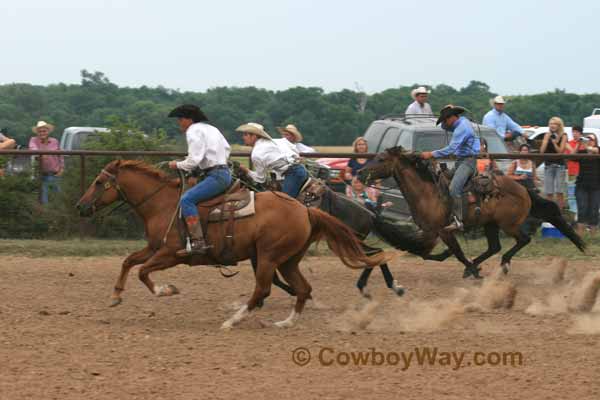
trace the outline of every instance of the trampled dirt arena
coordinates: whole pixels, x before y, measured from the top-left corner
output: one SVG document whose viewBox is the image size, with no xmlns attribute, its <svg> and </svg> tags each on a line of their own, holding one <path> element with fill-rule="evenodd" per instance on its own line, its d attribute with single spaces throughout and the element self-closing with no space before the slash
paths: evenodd
<svg viewBox="0 0 600 400">
<path fill-rule="evenodd" d="M 496 278 L 497 258 L 484 265 L 485 282 L 463 281 L 462 268 L 455 262 L 443 263 L 425 262 L 412 257 L 397 257 L 390 265 L 395 276 L 408 290 L 401 299 L 385 288 L 379 270 L 374 271 L 370 283 L 373 302 L 363 299 L 354 286 L 359 271 L 349 270 L 333 257 L 310 257 L 300 265 L 312 286 L 316 304 L 309 305 L 294 328 L 278 329 L 271 323 L 287 318 L 293 302 L 277 288 L 259 311 L 230 332 L 218 329 L 250 295 L 254 282 L 249 264 L 241 264 L 239 276 L 226 280 L 213 268 L 180 266 L 154 275 L 156 283 L 173 283 L 182 293 L 173 297 L 154 298 L 138 280 L 134 269 L 119 307 L 109 308 L 111 292 L 122 258 L 41 258 L 3 257 L 0 288 L 0 400 L 29 399 L 383 399 L 600 399 L 600 313 L 594 304 L 600 269 L 599 260 L 568 262 L 550 258 L 531 260 L 515 259 L 509 276 Z"/>
</svg>

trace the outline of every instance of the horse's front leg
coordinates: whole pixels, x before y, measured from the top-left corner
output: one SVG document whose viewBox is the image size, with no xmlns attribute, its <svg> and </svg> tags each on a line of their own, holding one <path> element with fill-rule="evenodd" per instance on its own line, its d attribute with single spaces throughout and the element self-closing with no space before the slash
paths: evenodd
<svg viewBox="0 0 600 400">
<path fill-rule="evenodd" d="M 152 293 L 158 296 L 171 296 L 179 293 L 179 290 L 172 284 L 156 286 L 149 276 L 151 272 L 167 269 L 181 263 L 181 259 L 176 257 L 173 250 L 164 247 L 159 250 L 142 265 L 138 274 L 140 279 L 148 288 Z"/>
<path fill-rule="evenodd" d="M 123 261 L 120 274 L 117 280 L 111 296 L 111 302 L 110 306 L 113 307 L 122 303 L 121 293 L 125 290 L 125 286 L 128 275 L 132 267 L 145 262 L 153 255 L 154 251 L 148 246 L 131 254 Z"/>
<path fill-rule="evenodd" d="M 460 246 L 454 234 L 455 233 L 449 233 L 442 230 L 439 234 L 442 240 L 452 252 L 456 257 L 465 267 L 463 275 L 463 278 L 467 278 L 472 275 L 477 279 L 481 279 L 479 272 L 480 268 L 473 266 L 472 262 L 467 259 Z"/>
</svg>

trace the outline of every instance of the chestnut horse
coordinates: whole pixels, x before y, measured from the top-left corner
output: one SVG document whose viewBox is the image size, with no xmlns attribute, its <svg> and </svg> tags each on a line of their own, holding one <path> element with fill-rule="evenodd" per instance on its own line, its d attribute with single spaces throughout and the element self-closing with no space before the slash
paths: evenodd
<svg viewBox="0 0 600 400">
<path fill-rule="evenodd" d="M 255 215 L 236 220 L 234 230 L 234 252 L 236 261 L 242 261 L 255 256 L 258 262 L 255 289 L 247 304 L 242 306 L 231 318 L 223 323 L 222 328 L 229 329 L 246 317 L 270 292 L 274 272 L 277 268 L 298 296 L 290 317 L 275 324 L 280 327 L 292 326 L 302 312 L 306 300 L 311 298 L 311 287 L 299 270 L 298 265 L 310 244 L 324 237 L 332 251 L 350 268 L 361 268 L 378 265 L 385 261 L 387 254 L 367 256 L 362 249 L 362 244 L 348 227 L 335 218 L 319 210 L 307 208 L 283 194 L 267 192 L 255 194 Z M 179 179 L 173 179 L 163 172 L 140 161 L 128 161 L 116 160 L 106 165 L 77 204 L 81 216 L 88 216 L 114 202 L 120 200 L 128 203 L 143 220 L 148 243 L 146 247 L 129 255 L 124 261 L 112 295 L 112 306 L 120 304 L 128 273 L 133 266 L 141 264 L 138 277 L 154 295 L 169 296 L 179 292 L 173 285 L 156 285 L 150 278 L 150 273 L 172 267 L 178 264 L 199 265 L 217 265 L 218 261 L 209 255 L 178 258 L 175 254 L 182 245 L 178 230 L 171 223 L 179 201 Z M 223 246 L 222 236 L 224 230 L 221 223 L 209 223 L 207 235 L 214 247 L 214 254 L 220 254 Z"/>
<path fill-rule="evenodd" d="M 507 273 L 512 257 L 531 240 L 530 236 L 520 228 L 529 213 L 534 217 L 551 223 L 573 242 L 580 251 L 585 251 L 585 244 L 562 216 L 559 207 L 553 202 L 542 198 L 536 192 L 529 190 L 506 176 L 496 176 L 499 194 L 482 202 L 478 213 L 474 204 L 470 205 L 464 217 L 465 228 L 483 226 L 488 243 L 488 249 L 471 262 L 466 258 L 454 234 L 443 230 L 450 218 L 449 197 L 442 192 L 436 182 L 438 178 L 432 173 L 430 167 L 436 161 L 425 161 L 420 158 L 418 153 L 408 152 L 399 146 L 378 154 L 375 159 L 359 172 L 359 177 L 364 183 L 392 176 L 406 199 L 416 224 L 427 234 L 437 234 L 453 253 L 465 266 L 463 277 L 473 276 L 479 278 L 479 265 L 485 260 L 501 250 L 499 232 L 500 228 L 508 235 L 516 239 L 516 244 L 502 256 L 501 264 L 503 271 Z"/>
</svg>

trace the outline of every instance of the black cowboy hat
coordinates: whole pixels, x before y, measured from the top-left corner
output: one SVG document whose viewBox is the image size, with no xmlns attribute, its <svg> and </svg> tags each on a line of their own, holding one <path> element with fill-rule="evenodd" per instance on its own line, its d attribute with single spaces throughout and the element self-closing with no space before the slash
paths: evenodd
<svg viewBox="0 0 600 400">
<path fill-rule="evenodd" d="M 455 106 L 450 104 L 444 107 L 440 110 L 439 117 L 436 123 L 436 125 L 438 125 L 442 122 L 446 120 L 448 118 L 455 115 L 459 115 L 465 112 L 467 110 L 464 108 L 459 106 Z"/>
<path fill-rule="evenodd" d="M 200 108 L 194 105 L 190 104 L 185 104 L 177 107 L 171 111 L 168 115 L 168 117 L 181 118 L 188 118 L 193 120 L 194 123 L 199 122 L 208 121 L 208 119 L 204 113 L 202 112 Z"/>
</svg>

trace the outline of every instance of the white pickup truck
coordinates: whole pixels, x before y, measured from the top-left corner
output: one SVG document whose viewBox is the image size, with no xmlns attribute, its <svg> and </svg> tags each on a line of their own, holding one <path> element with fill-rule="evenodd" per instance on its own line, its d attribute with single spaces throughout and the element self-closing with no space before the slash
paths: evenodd
<svg viewBox="0 0 600 400">
<path fill-rule="evenodd" d="M 108 128 L 100 127 L 69 127 L 64 130 L 60 140 L 60 150 L 78 150 L 82 148 L 85 141 L 91 137 L 96 136 L 106 132 L 110 132 Z"/>
</svg>

